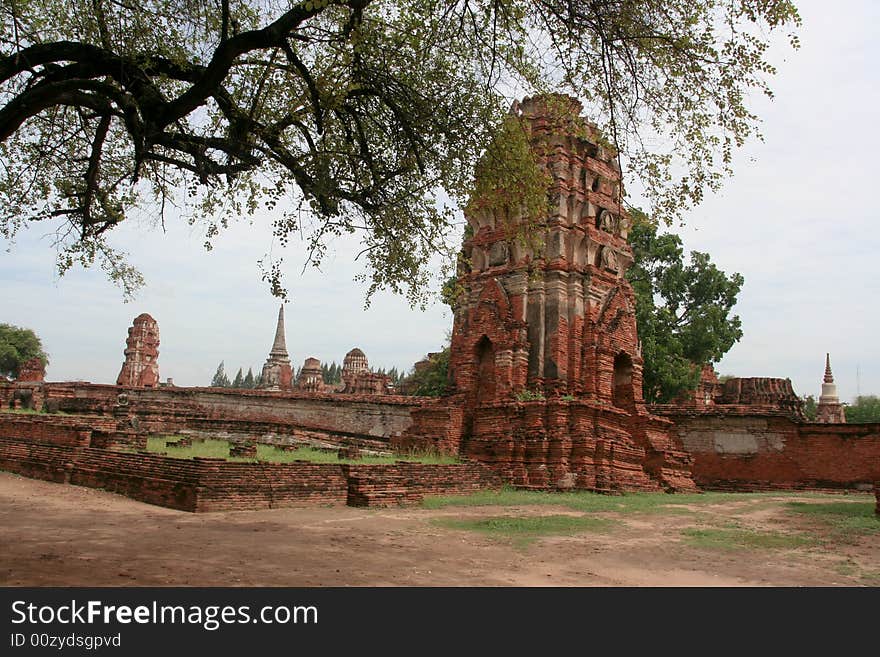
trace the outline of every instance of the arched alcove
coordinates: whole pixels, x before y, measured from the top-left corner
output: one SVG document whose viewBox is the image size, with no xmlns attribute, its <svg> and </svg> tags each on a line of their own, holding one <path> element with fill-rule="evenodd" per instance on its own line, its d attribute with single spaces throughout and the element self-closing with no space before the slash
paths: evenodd
<svg viewBox="0 0 880 657">
<path fill-rule="evenodd" d="M 494 346 L 490 339 L 484 334 L 477 343 L 475 347 L 475 361 L 477 365 L 476 380 L 477 403 L 489 401 L 493 400 L 495 396 L 495 359 Z"/>
<path fill-rule="evenodd" d="M 633 386 L 632 381 L 633 365 L 631 357 L 627 354 L 622 352 L 615 356 L 612 384 L 612 399 L 615 406 L 621 408 L 631 408 L 634 404 Z"/>
</svg>

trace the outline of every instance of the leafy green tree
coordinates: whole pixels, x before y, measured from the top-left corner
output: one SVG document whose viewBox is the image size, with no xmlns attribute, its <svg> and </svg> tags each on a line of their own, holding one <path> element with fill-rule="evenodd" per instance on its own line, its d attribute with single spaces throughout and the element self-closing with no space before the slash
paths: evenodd
<svg viewBox="0 0 880 657">
<path fill-rule="evenodd" d="M 255 388 L 256 383 L 252 368 L 249 367 L 248 371 L 244 378 L 242 387 L 247 389 L 251 389 Z"/>
<path fill-rule="evenodd" d="M 33 330 L 3 323 L 0 327 L 0 376 L 14 379 L 18 376 L 20 367 L 23 363 L 32 358 L 39 358 L 45 367 L 48 363 L 48 358 L 43 349 L 41 341 Z"/>
<path fill-rule="evenodd" d="M 636 317 L 644 362 L 643 385 L 645 399 L 650 402 L 667 402 L 696 387 L 702 365 L 719 361 L 742 335 L 740 318 L 731 312 L 743 283 L 743 277 L 737 273 L 728 276 L 714 265 L 706 253 L 691 252 L 689 262 L 685 262 L 681 239 L 670 233 L 657 234 L 657 225 L 639 210 L 633 210 L 633 229 L 628 237 L 634 253 L 634 263 L 626 275 L 634 288 L 637 300 Z"/>
<path fill-rule="evenodd" d="M 880 397 L 873 395 L 867 396 L 858 396 L 854 403 L 845 407 L 845 415 L 848 423 L 863 423 L 880 422 Z"/>
<path fill-rule="evenodd" d="M 224 363 L 225 362 L 221 361 L 212 379 L 211 383 L 211 387 L 230 387 L 230 381 L 225 371 L 224 367 Z"/>
<path fill-rule="evenodd" d="M 802 398 L 804 402 L 804 414 L 808 420 L 814 422 L 817 416 L 817 403 L 815 397 L 812 395 L 807 395 Z"/>
<path fill-rule="evenodd" d="M 242 388 L 243 386 L 244 378 L 242 368 L 239 369 L 230 387 L 237 388 Z"/>
<path fill-rule="evenodd" d="M 733 150 L 756 136 L 758 118 L 748 106 L 758 94 L 771 95 L 769 46 L 780 35 L 797 48 L 798 11 L 790 0 L 593 0 L 584 3 L 565 0 L 288 0 L 281 2 L 150 0 L 127 2 L 116 0 L 4 0 L 0 39 L 0 235 L 9 239 L 30 222 L 48 223 L 58 236 L 58 270 L 98 263 L 131 295 L 144 280 L 109 243 L 107 234 L 130 214 L 185 204 L 188 217 L 206 221 L 208 247 L 231 216 L 247 216 L 264 207 L 273 212 L 272 229 L 282 242 L 306 230 L 312 264 L 319 265 L 336 234 L 357 233 L 362 237 L 370 294 L 383 287 L 406 293 L 412 302 L 422 302 L 432 256 L 443 251 L 453 213 L 435 201 L 441 189 L 460 208 L 472 194 L 474 165 L 490 143 L 510 106 L 509 89 L 520 88 L 530 94 L 558 90 L 581 98 L 594 121 L 621 154 L 627 178 L 641 178 L 656 214 L 672 219 L 720 184 L 730 169 Z M 273 293 L 284 296 L 280 261 L 266 260 L 262 272 Z M 511 183 L 524 171 L 513 166 Z"/>
<path fill-rule="evenodd" d="M 450 355 L 450 349 L 447 344 L 440 352 L 429 355 L 427 364 L 422 364 L 413 368 L 412 373 L 401 382 L 401 387 L 405 394 L 423 396 L 443 396 L 446 392 L 448 384 L 448 374 Z"/>
</svg>

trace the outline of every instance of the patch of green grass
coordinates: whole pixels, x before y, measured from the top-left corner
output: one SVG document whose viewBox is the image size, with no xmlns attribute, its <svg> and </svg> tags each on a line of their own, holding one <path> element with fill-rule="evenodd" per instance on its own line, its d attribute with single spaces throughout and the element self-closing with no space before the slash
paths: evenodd
<svg viewBox="0 0 880 657">
<path fill-rule="evenodd" d="M 178 436 L 160 436 L 147 439 L 147 450 L 153 452 L 179 458 L 203 457 L 208 458 L 221 458 L 238 462 L 257 462 L 288 463 L 302 460 L 317 463 L 380 464 L 392 464 L 397 461 L 403 461 L 430 464 L 452 464 L 460 462 L 456 457 L 439 454 L 414 452 L 402 455 L 380 456 L 365 456 L 360 459 L 339 459 L 335 451 L 327 451 L 305 446 L 292 451 L 280 450 L 271 445 L 257 444 L 257 458 L 229 457 L 229 441 L 207 439 L 203 441 L 194 441 L 190 447 L 166 447 L 166 442 L 181 438 Z"/>
<path fill-rule="evenodd" d="M 860 574 L 860 578 L 866 585 L 873 586 L 880 586 L 880 571 L 865 571 Z"/>
<path fill-rule="evenodd" d="M 67 413 L 63 411 L 56 411 L 52 413 L 42 410 L 27 408 L 14 409 L 12 408 L 0 408 L 0 412 L 24 415 L 67 415 Z"/>
<path fill-rule="evenodd" d="M 815 538 L 802 534 L 788 534 L 751 530 L 740 528 L 728 527 L 726 528 L 689 528 L 682 530 L 682 535 L 687 543 L 697 548 L 728 550 L 759 549 L 781 549 L 802 547 L 815 544 Z"/>
<path fill-rule="evenodd" d="M 706 505 L 715 503 L 757 498 L 768 494 L 738 493 L 668 494 L 664 493 L 633 493 L 621 495 L 603 495 L 587 491 L 555 492 L 533 491 L 505 487 L 496 491 L 483 491 L 464 496 L 426 497 L 423 506 L 434 509 L 452 506 L 513 506 L 546 505 L 563 506 L 577 511 L 590 512 L 685 513 L 690 510 L 682 507 L 692 505 Z"/>
<path fill-rule="evenodd" d="M 850 502 L 846 501 L 818 503 L 808 503 L 795 501 L 787 503 L 788 508 L 797 513 L 816 517 L 832 527 L 840 534 L 855 535 L 880 533 L 880 519 L 875 512 L 875 503 L 873 499 L 869 501 Z"/>
<path fill-rule="evenodd" d="M 451 529 L 475 531 L 497 538 L 513 540 L 515 544 L 523 546 L 543 536 L 558 535 L 571 535 L 586 532 L 603 532 L 618 524 L 615 520 L 585 516 L 552 515 L 548 516 L 502 516 L 472 519 L 442 518 L 433 519 L 433 524 Z"/>
</svg>

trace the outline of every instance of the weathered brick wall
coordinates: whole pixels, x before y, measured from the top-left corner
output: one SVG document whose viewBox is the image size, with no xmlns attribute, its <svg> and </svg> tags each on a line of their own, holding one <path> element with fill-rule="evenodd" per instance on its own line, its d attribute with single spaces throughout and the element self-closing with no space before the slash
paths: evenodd
<svg viewBox="0 0 880 657">
<path fill-rule="evenodd" d="M 342 465 L 348 484 L 347 503 L 351 506 L 387 506 L 419 503 L 427 495 L 448 495 L 465 494 L 501 486 L 501 479 L 483 464 L 472 463 L 437 465 L 399 462 L 393 465 Z"/>
<path fill-rule="evenodd" d="M 443 398 L 417 408 L 412 411 L 413 424 L 404 432 L 391 438 L 390 446 L 396 452 L 435 450 L 447 454 L 459 454 L 461 447 L 461 440 L 465 412 L 463 407 L 465 400 L 460 396 L 455 398 Z"/>
<path fill-rule="evenodd" d="M 93 430 L 109 432 L 116 430 L 116 421 L 112 418 L 107 418 L 53 415 L 46 416 L 0 413 L 0 437 L 17 438 L 48 444 L 72 446 L 89 446 Z"/>
<path fill-rule="evenodd" d="M 476 409 L 471 436 L 465 440 L 463 451 L 468 457 L 487 464 L 506 481 L 520 487 L 541 489 L 552 488 L 568 489 L 573 488 L 604 491 L 627 490 L 696 490 L 690 475 L 690 460 L 669 435 L 667 421 L 647 415 L 632 416 L 625 411 L 595 402 L 554 400 L 484 405 Z"/>
<path fill-rule="evenodd" d="M 347 482 L 340 465 L 300 462 L 279 464 L 263 463 L 243 463 L 229 462 L 219 459 L 199 459 L 199 491 L 195 511 L 244 510 L 309 505 L 345 505 L 347 497 Z"/>
<path fill-rule="evenodd" d="M 197 499 L 200 483 L 199 463 L 194 460 L 170 458 L 142 453 L 130 453 L 91 448 L 81 450 L 76 456 L 70 475 L 69 484 L 96 488 L 123 495 L 139 501 L 186 511 L 197 511 Z"/>
<path fill-rule="evenodd" d="M 80 383 L 46 383 L 44 388 L 47 399 L 56 400 L 60 410 L 68 412 L 109 415 L 118 410 L 117 403 L 120 393 L 127 396 L 127 412 L 137 416 L 143 428 L 151 432 L 172 432 L 182 429 L 247 433 L 255 428 L 260 431 L 291 435 L 297 432 L 321 432 L 330 437 L 383 441 L 406 430 L 412 424 L 411 411 L 430 401 L 422 398 L 388 396 L 350 395 L 296 391 L 236 390 L 217 388 L 196 388 L 166 387 L 147 389 Z"/>
<path fill-rule="evenodd" d="M 69 483 L 70 473 L 77 455 L 82 448 L 77 448 L 30 442 L 0 437 L 0 470 L 11 472 L 32 478 L 62 483 Z"/>
<path fill-rule="evenodd" d="M 880 475 L 880 424 L 827 425 L 798 423 L 780 412 L 756 414 L 743 407 L 737 410 L 691 411 L 671 416 L 682 444 L 694 459 L 693 470 L 696 483 L 702 488 L 734 490 L 813 489 L 868 488 Z"/>
<path fill-rule="evenodd" d="M 399 463 L 391 465 L 371 465 L 321 464 L 302 461 L 281 464 L 232 462 L 221 459 L 177 459 L 153 454 L 117 451 L 76 445 L 67 440 L 67 427 L 58 427 L 55 433 L 46 430 L 16 437 L 0 437 L 0 469 L 38 479 L 102 489 L 145 502 L 186 511 L 242 510 L 310 505 L 333 505 L 382 506 L 417 503 L 427 494 L 459 494 L 500 486 L 500 479 L 487 468 L 477 463 L 442 465 Z"/>
</svg>

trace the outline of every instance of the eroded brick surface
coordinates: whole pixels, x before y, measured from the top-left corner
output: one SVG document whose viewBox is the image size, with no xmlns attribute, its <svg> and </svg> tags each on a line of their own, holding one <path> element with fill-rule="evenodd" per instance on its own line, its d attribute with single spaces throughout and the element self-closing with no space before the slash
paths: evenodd
<svg viewBox="0 0 880 657">
<path fill-rule="evenodd" d="M 635 295 L 624 275 L 633 258 L 626 238 L 632 221 L 620 204 L 620 173 L 615 153 L 609 151 L 593 126 L 580 117 L 580 103 L 565 96 L 526 98 L 517 113 L 528 131 L 539 163 L 550 179 L 551 212 L 546 218 L 518 217 L 515 210 L 486 205 L 477 198 L 466 215 L 471 232 L 462 245 L 466 264 L 458 280 L 463 292 L 456 301 L 450 358 L 450 397 L 443 403 L 413 411 L 414 426 L 392 442 L 407 447 L 427 446 L 463 454 L 489 464 L 509 482 L 535 488 L 587 488 L 601 490 L 693 490 L 688 457 L 669 434 L 667 422 L 646 412 L 642 394 L 642 363 L 635 321 Z"/>
<path fill-rule="evenodd" d="M 148 314 L 144 313 L 136 317 L 128 332 L 128 336 L 124 353 L 125 359 L 117 380 L 117 385 L 133 387 L 156 387 L 159 382 L 158 358 L 159 336 L 158 323 Z"/>
<path fill-rule="evenodd" d="M 669 406 L 653 407 L 674 422 L 675 431 L 686 451 L 692 456 L 694 479 L 701 488 L 727 490 L 819 489 L 869 488 L 880 476 L 880 424 L 832 424 L 799 422 L 778 408 L 741 405 L 703 409 Z"/>
</svg>

